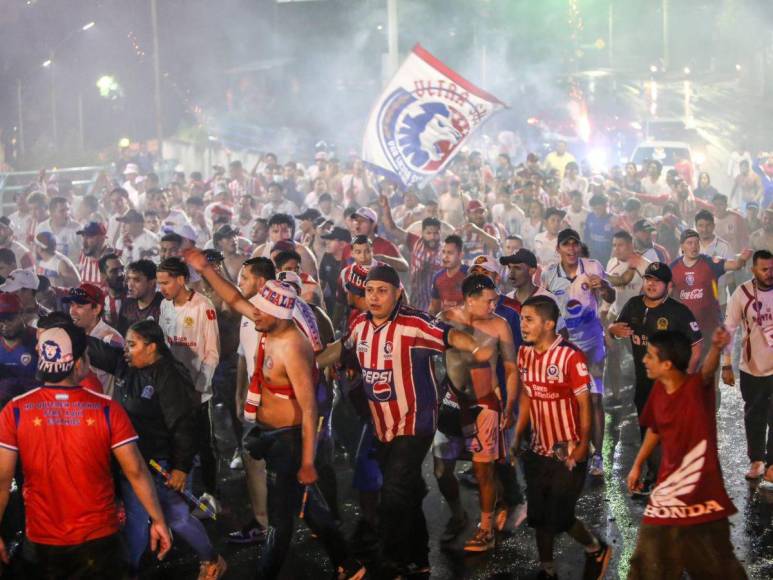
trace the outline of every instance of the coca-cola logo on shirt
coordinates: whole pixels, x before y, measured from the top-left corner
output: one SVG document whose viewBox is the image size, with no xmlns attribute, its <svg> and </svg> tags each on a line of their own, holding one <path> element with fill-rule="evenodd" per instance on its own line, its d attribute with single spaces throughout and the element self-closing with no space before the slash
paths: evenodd
<svg viewBox="0 0 773 580">
<path fill-rule="evenodd" d="M 704 288 L 698 288 L 690 290 L 680 290 L 680 300 L 684 301 L 687 300 L 702 300 L 704 293 Z"/>
</svg>

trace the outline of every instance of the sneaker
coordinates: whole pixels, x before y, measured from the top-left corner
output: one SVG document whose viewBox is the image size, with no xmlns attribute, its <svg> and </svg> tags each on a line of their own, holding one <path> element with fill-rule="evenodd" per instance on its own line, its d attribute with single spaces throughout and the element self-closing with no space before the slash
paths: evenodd
<svg viewBox="0 0 773 580">
<path fill-rule="evenodd" d="M 464 550 L 466 552 L 476 553 L 489 551 L 495 548 L 495 536 L 492 530 L 485 530 L 482 528 L 478 527 L 476 533 L 465 543 Z"/>
<path fill-rule="evenodd" d="M 613 549 L 601 540 L 599 540 L 600 548 L 594 552 L 590 553 L 586 552 L 586 559 L 583 576 L 583 580 L 599 580 L 603 579 L 610 561 Z"/>
<path fill-rule="evenodd" d="M 467 527 L 469 520 L 467 513 L 463 510 L 462 515 L 463 516 L 458 518 L 453 516 L 448 520 L 444 531 L 441 537 L 441 543 L 449 543 L 456 539 L 461 532 Z"/>
<path fill-rule="evenodd" d="M 510 532 L 517 528 L 526 520 L 527 514 L 527 506 L 525 502 L 512 507 L 504 507 L 500 508 L 495 517 L 495 527 L 498 532 Z"/>
<path fill-rule="evenodd" d="M 198 580 L 217 580 L 223 576 L 228 568 L 226 562 L 221 556 L 217 556 L 217 560 L 201 562 Z"/>
<path fill-rule="evenodd" d="M 536 577 L 537 580 L 558 580 L 558 578 L 557 574 L 552 574 L 543 569 L 541 569 L 538 573 Z"/>
<path fill-rule="evenodd" d="M 362 580 L 365 576 L 366 572 L 366 568 L 364 564 L 358 560 L 349 559 L 336 569 L 333 578 L 336 580 Z"/>
<path fill-rule="evenodd" d="M 241 449 L 237 448 L 235 451 L 233 456 L 229 464 L 229 468 L 233 470 L 243 470 L 244 468 L 243 459 Z"/>
<path fill-rule="evenodd" d="M 751 463 L 749 471 L 745 475 L 746 480 L 755 480 L 761 478 L 765 473 L 765 463 L 762 461 L 756 461 Z"/>
<path fill-rule="evenodd" d="M 257 544 L 265 541 L 266 537 L 266 529 L 259 523 L 253 520 L 240 530 L 229 533 L 227 537 L 228 543 L 239 544 Z"/>
<path fill-rule="evenodd" d="M 199 501 L 209 507 L 211 512 L 216 515 L 221 511 L 221 507 L 217 499 L 210 494 L 205 492 L 200 496 Z M 195 508 L 192 514 L 195 518 L 202 520 L 211 518 L 211 516 L 198 508 Z"/>
<path fill-rule="evenodd" d="M 603 458 L 599 454 L 594 454 L 591 459 L 590 466 L 590 474 L 597 477 L 600 477 L 604 475 Z"/>
</svg>

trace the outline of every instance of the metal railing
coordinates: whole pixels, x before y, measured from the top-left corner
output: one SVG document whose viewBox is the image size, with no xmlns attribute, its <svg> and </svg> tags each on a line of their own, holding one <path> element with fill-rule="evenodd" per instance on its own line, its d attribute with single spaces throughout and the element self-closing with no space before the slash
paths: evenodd
<svg viewBox="0 0 773 580">
<path fill-rule="evenodd" d="M 21 171 L 17 172 L 0 173 L 0 214 L 7 215 L 14 211 L 15 206 L 14 199 L 15 193 L 24 189 L 31 183 L 36 182 L 39 171 Z M 100 172 L 110 170 L 110 166 L 89 166 L 85 167 L 59 168 L 48 171 L 58 179 L 63 178 L 70 180 L 74 187 L 88 191 L 95 182 Z"/>
</svg>

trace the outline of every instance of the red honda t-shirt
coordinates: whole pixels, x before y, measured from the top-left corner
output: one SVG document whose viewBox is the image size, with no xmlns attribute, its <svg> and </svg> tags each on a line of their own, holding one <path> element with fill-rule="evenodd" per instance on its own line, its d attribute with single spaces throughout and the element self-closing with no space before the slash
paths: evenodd
<svg viewBox="0 0 773 580">
<path fill-rule="evenodd" d="M 79 387 L 43 386 L 13 399 L 0 413 L 0 447 L 19 452 L 24 476 L 23 496 L 26 510 L 26 535 L 31 541 L 46 545 L 71 546 L 118 533 L 119 527 L 115 506 L 114 485 L 110 467 L 112 450 L 134 441 L 138 438 L 124 409 L 110 398 Z"/>
<path fill-rule="evenodd" d="M 672 295 L 688 307 L 696 319 L 704 336 L 710 336 L 714 329 L 718 327 L 721 321 L 721 311 L 718 299 L 718 280 L 725 272 L 725 260 L 720 258 L 711 258 L 701 253 L 693 267 L 686 267 L 683 256 L 672 262 L 671 267 L 674 287 Z"/>
<path fill-rule="evenodd" d="M 692 374 L 675 393 L 668 394 L 660 380 L 655 383 L 640 419 L 641 424 L 659 435 L 662 457 L 656 485 L 651 494 L 644 515 L 643 523 L 655 525 L 695 525 L 725 518 L 737 512 L 725 490 L 717 450 L 716 407 L 713 380 L 704 384 L 701 374 Z"/>
</svg>

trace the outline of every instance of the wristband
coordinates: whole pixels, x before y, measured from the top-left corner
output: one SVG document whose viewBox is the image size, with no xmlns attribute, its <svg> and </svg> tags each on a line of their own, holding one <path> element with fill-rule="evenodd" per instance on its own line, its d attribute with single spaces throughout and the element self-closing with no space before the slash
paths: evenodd
<svg viewBox="0 0 773 580">
<path fill-rule="evenodd" d="M 722 371 L 728 370 L 732 370 L 732 365 L 723 365 L 721 368 Z"/>
</svg>

